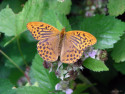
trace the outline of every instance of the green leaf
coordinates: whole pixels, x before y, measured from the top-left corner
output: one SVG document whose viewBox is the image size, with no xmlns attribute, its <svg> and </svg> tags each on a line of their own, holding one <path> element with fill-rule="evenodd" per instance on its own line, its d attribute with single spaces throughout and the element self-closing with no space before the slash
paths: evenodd
<svg viewBox="0 0 125 94">
<path fill-rule="evenodd" d="M 20 31 L 21 32 L 25 31 L 27 29 L 26 26 L 28 22 L 36 21 L 40 21 L 41 20 L 41 16 L 43 12 L 44 4 L 44 0 L 28 0 L 28 3 L 27 1 L 22 11 L 21 13 L 20 11 L 20 13 L 16 15 L 16 29 L 19 35 Z"/>
<path fill-rule="evenodd" d="M 87 18 L 83 20 L 81 20 L 80 28 L 78 28 L 78 29 L 89 32 L 94 35 L 97 39 L 97 43 L 93 46 L 96 47 L 98 49 L 113 48 L 113 44 L 117 42 L 120 38 L 119 37 L 125 32 L 123 32 L 125 29 L 125 23 L 121 22 L 121 21 L 114 18 L 115 17 L 100 15 L 96 15 L 96 16 L 89 18 Z"/>
<path fill-rule="evenodd" d="M 11 91 L 13 86 L 10 82 L 10 81 L 6 79 L 1 79 L 0 77 L 0 94 L 4 94 L 2 93 L 6 94 L 3 92 L 10 91 Z M 9 94 L 10 94 L 10 93 L 9 92 Z"/>
<path fill-rule="evenodd" d="M 109 0 L 108 6 L 108 10 L 110 11 L 108 11 L 110 15 L 115 16 L 117 16 L 123 14 L 125 11 L 125 0 Z"/>
<path fill-rule="evenodd" d="M 118 41 L 114 46 L 113 50 L 111 54 L 112 58 L 116 61 L 115 62 L 119 63 L 117 62 L 121 62 L 125 61 L 125 34 L 120 38 L 122 39 Z"/>
<path fill-rule="evenodd" d="M 65 94 L 62 92 L 56 92 L 58 91 L 49 92 L 43 89 L 43 88 L 32 86 L 22 86 L 24 87 L 20 87 L 15 90 L 16 92 L 16 94 Z"/>
<path fill-rule="evenodd" d="M 103 63 L 102 61 L 91 58 L 86 59 L 83 63 L 83 67 L 84 66 L 89 69 L 93 71 L 99 72 L 102 71 L 108 71 L 109 70 L 105 64 L 104 65 L 104 61 Z"/>
<path fill-rule="evenodd" d="M 48 91 L 45 90 L 39 87 L 31 86 L 26 86 L 28 87 L 25 86 L 23 87 L 21 87 L 16 89 L 16 94 L 48 94 Z"/>
<path fill-rule="evenodd" d="M 121 73 L 125 75 L 125 62 L 120 62 L 122 63 L 114 63 L 114 66 L 116 70 L 121 72 Z"/>
<path fill-rule="evenodd" d="M 64 15 L 69 14 L 71 7 L 71 0 L 64 0 L 63 2 L 59 2 L 59 0 L 49 0 L 49 9 L 51 9 L 55 11 L 57 13 L 64 14 L 66 14 Z M 47 2 L 48 2 L 48 1 L 47 0 Z"/>
<path fill-rule="evenodd" d="M 0 32 L 6 33 L 5 34 L 5 35 L 10 36 L 16 36 L 17 34 L 21 34 L 20 33 L 25 31 L 26 29 L 26 25 L 28 22 L 35 21 L 39 21 L 41 18 L 41 14 L 43 11 L 42 12 L 43 8 L 43 3 L 44 5 L 43 1 L 45 0 L 28 0 L 28 2 L 26 2 L 26 3 L 22 11 L 23 12 L 21 12 L 18 14 L 14 14 L 12 10 L 9 8 L 8 7 L 4 9 L 0 12 L 0 22 L 1 20 L 0 27 Z"/>
<path fill-rule="evenodd" d="M 0 32 L 5 33 L 5 35 L 10 36 L 12 36 L 16 34 L 15 19 L 16 21 L 15 16 L 15 15 L 12 10 L 8 7 L 7 7 L 1 11 L 0 14 L 0 22 L 1 20 L 0 25 Z"/>
<path fill-rule="evenodd" d="M 58 30 L 59 28 L 63 28 L 63 27 L 60 22 L 57 24 L 57 21 L 59 21 L 57 15 L 56 14 L 54 11 L 51 10 L 47 10 L 43 13 L 42 22 L 49 24 L 57 28 Z M 58 27 L 58 28 L 57 27 Z"/>
<path fill-rule="evenodd" d="M 30 74 L 31 82 L 33 83 L 38 82 L 39 87 L 43 88 L 45 90 L 50 91 L 54 91 L 55 90 L 55 86 L 59 81 L 60 80 L 56 78 L 58 77 L 56 77 L 54 72 L 50 72 L 49 74 L 49 70 L 45 69 L 43 66 L 43 59 L 37 54 L 34 59 L 32 63 Z"/>
<path fill-rule="evenodd" d="M 71 31 L 71 25 L 69 24 L 69 20 L 67 19 L 65 15 L 61 14 L 59 14 L 57 15 L 60 23 L 62 24 L 63 28 L 67 29 L 65 30 L 67 31 Z"/>
<path fill-rule="evenodd" d="M 65 15 L 61 14 L 56 14 L 54 11 L 50 10 L 46 10 L 43 15 L 42 22 L 44 22 L 51 25 L 55 27 L 61 31 L 62 28 L 66 27 L 66 30 L 69 30 L 67 31 L 71 30 L 71 27 L 68 20 Z"/>
</svg>

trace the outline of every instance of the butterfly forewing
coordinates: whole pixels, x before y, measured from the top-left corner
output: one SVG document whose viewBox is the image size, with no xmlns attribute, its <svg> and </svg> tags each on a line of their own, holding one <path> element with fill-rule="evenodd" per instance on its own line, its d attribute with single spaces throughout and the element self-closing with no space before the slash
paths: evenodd
<svg viewBox="0 0 125 94">
<path fill-rule="evenodd" d="M 33 37 L 37 40 L 43 40 L 47 38 L 51 38 L 49 37 L 59 34 L 60 31 L 54 27 L 48 24 L 41 22 L 29 22 L 27 25 L 28 30 L 31 32 Z"/>
<path fill-rule="evenodd" d="M 37 44 L 37 49 L 39 54 L 45 61 L 52 62 L 56 61 L 58 59 L 58 55 L 59 41 L 60 41 L 59 36 L 54 36 L 45 40 L 40 40 Z"/>
<path fill-rule="evenodd" d="M 86 48 L 95 44 L 96 42 L 96 38 L 92 35 L 89 33 L 82 31 L 68 31 L 70 32 L 66 32 L 66 33 L 63 40 L 62 44 L 61 55 L 61 61 L 64 63 L 73 63 L 77 61 L 81 57 L 83 53 Z"/>
<path fill-rule="evenodd" d="M 70 31 L 66 33 L 68 40 L 70 40 L 73 45 L 79 50 L 83 50 L 88 47 L 94 45 L 96 42 L 96 38 L 91 34 L 87 32 L 81 31 Z"/>
</svg>

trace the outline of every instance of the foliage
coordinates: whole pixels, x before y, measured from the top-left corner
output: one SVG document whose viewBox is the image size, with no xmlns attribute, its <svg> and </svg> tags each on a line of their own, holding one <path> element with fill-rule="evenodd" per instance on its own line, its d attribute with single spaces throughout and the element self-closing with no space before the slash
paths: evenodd
<svg viewBox="0 0 125 94">
<path fill-rule="evenodd" d="M 115 77 L 120 75 L 125 76 L 125 68 L 124 70 L 125 64 L 125 33 L 124 35 L 125 27 L 125 22 L 121 20 L 114 16 L 119 16 L 125 12 L 125 0 L 109 0 L 109 2 L 105 2 L 104 0 L 83 0 L 78 1 L 64 0 L 14 0 L 16 1 L 10 0 L 4 0 L 0 2 L 0 88 L 0 94 L 42 94 L 40 93 L 46 94 L 50 93 L 55 94 L 64 94 L 69 87 L 74 90 L 73 94 L 79 94 L 87 92 L 93 92 L 96 94 L 98 90 L 95 90 L 96 84 L 91 83 L 91 81 L 98 84 L 102 83 L 104 87 L 113 79 L 117 79 Z M 63 64 L 58 67 L 58 61 L 53 63 L 53 69 L 50 73 L 51 68 L 45 69 L 44 62 L 42 58 L 38 54 L 36 47 L 37 41 L 32 37 L 31 33 L 27 30 L 26 26 L 28 22 L 32 22 L 33 21 L 39 21 L 47 23 L 55 27 L 60 30 L 65 27 L 67 31 L 76 30 L 80 30 L 88 32 L 95 36 L 97 40 L 97 42 L 90 51 L 85 50 L 84 53 L 87 53 L 87 56 L 84 54 L 81 59 L 77 63 L 78 65 L 72 64 Z M 64 88 L 58 91 L 55 91 L 56 85 L 60 82 L 61 85 L 61 80 L 58 75 L 57 71 L 59 68 L 59 72 L 63 72 L 61 75 L 67 83 L 67 88 Z M 88 58 L 92 56 L 90 54 L 91 50 L 96 50 L 96 54 L 93 58 Z M 75 71 L 74 74 L 68 71 L 67 73 L 65 72 L 67 67 Z M 84 81 L 81 80 L 76 74 L 80 74 L 82 77 L 83 74 Z M 84 67 L 82 73 L 78 70 L 83 68 L 79 67 L 79 63 Z M 102 93 L 105 88 L 97 87 Z M 85 80 L 84 75 L 86 75 L 89 79 Z M 106 4 L 109 7 L 106 11 Z M 106 80 L 104 76 L 108 76 Z M 110 89 L 114 89 L 113 85 Z M 89 77 L 86 73 L 90 74 Z M 76 78 L 76 80 L 70 80 Z M 109 14 L 110 15 L 104 15 Z"/>
<path fill-rule="evenodd" d="M 109 0 L 108 6 L 109 12 L 109 14 L 113 16 L 117 16 L 123 14 L 125 10 L 125 6 L 123 5 L 125 5 L 125 1 L 123 0 L 114 0 L 116 1 L 112 0 Z"/>
</svg>

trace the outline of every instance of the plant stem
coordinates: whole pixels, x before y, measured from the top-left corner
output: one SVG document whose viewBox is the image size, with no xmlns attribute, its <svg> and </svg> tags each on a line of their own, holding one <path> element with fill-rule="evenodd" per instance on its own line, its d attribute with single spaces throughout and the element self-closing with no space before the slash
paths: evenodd
<svg viewBox="0 0 125 94">
<path fill-rule="evenodd" d="M 18 37 L 19 35 L 23 33 L 24 32 L 20 32 L 19 34 L 15 36 L 10 40 L 4 44 L 4 48 L 5 47 Z"/>
<path fill-rule="evenodd" d="M 20 54 L 21 55 L 25 65 L 26 65 L 27 68 L 28 66 L 24 57 L 20 46 L 19 37 L 17 35 L 17 44 Z"/>
<path fill-rule="evenodd" d="M 98 88 L 94 87 L 94 85 L 80 72 L 82 71 L 79 71 L 80 75 L 77 77 L 86 84 L 91 86 L 90 89 L 93 93 L 94 94 L 102 94 L 96 89 Z"/>
<path fill-rule="evenodd" d="M 19 69 L 20 72 L 24 74 L 23 70 L 21 68 L 9 57 L 1 50 L 0 49 L 0 53 L 2 53 L 13 65 L 18 69 Z"/>
<path fill-rule="evenodd" d="M 26 78 L 29 83 L 29 85 L 30 83 L 31 85 L 30 80 L 29 76 L 25 73 L 23 71 L 10 57 L 8 57 L 1 49 L 0 52 L 1 53 L 14 65 L 22 74 L 23 72 L 23 74 Z"/>
</svg>

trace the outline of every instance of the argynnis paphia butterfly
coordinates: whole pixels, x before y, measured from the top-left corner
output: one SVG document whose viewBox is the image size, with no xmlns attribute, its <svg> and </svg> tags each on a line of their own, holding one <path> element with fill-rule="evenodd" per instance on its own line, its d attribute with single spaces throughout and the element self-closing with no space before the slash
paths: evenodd
<svg viewBox="0 0 125 94">
<path fill-rule="evenodd" d="M 41 22 L 31 22 L 27 24 L 28 31 L 29 30 L 32 34 L 32 35 L 36 40 L 40 40 L 39 41 L 37 44 L 37 49 L 39 54 L 45 61 L 52 62 L 56 61 L 58 58 L 59 55 L 60 57 L 60 61 L 64 63 L 75 63 L 81 57 L 83 53 L 86 48 L 95 44 L 97 40 L 96 39 L 93 35 L 87 32 L 76 30 L 71 31 L 67 32 L 66 33 L 64 28 L 60 31 L 54 27 L 48 24 Z"/>
</svg>

